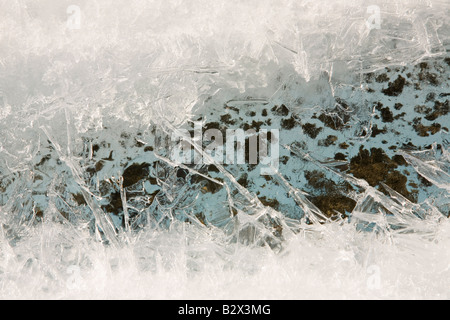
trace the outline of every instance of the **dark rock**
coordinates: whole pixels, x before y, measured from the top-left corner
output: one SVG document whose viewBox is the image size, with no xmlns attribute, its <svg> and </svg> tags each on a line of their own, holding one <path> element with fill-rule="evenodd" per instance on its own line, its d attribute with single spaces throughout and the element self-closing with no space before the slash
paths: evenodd
<svg viewBox="0 0 450 320">
<path fill-rule="evenodd" d="M 123 174 L 123 187 L 126 188 L 131 186 L 139 182 L 140 181 L 149 177 L 149 170 L 150 164 L 146 163 L 143 163 L 139 164 L 133 164 L 127 168 L 125 170 Z"/>
<path fill-rule="evenodd" d="M 397 79 L 393 82 L 389 82 L 388 87 L 388 88 L 382 90 L 383 93 L 388 96 L 399 96 L 403 91 L 403 89 L 406 84 L 406 79 L 399 75 Z"/>
<path fill-rule="evenodd" d="M 271 109 L 274 115 L 281 116 L 288 116 L 289 114 L 289 110 L 284 104 L 280 106 L 276 106 Z"/>
<path fill-rule="evenodd" d="M 304 133 L 306 134 L 313 139 L 315 139 L 318 135 L 318 134 L 324 129 L 319 127 L 319 128 L 314 124 L 306 123 L 306 124 L 302 126 Z"/>
<path fill-rule="evenodd" d="M 398 162 L 404 163 L 401 159 L 397 158 L 394 160 L 388 157 L 381 148 L 373 148 L 369 151 L 361 147 L 358 155 L 352 158 L 350 162 L 350 173 L 354 175 L 357 178 L 366 180 L 372 187 L 377 187 L 381 188 L 381 183 L 384 183 L 410 200 L 414 202 L 418 200 L 415 193 L 408 191 L 406 185 L 408 181 L 406 177 L 396 170 L 398 166 Z"/>
<path fill-rule="evenodd" d="M 286 130 L 290 130 L 292 129 L 296 126 L 296 122 L 297 122 L 294 116 L 292 116 L 288 119 L 282 119 L 281 122 L 281 127 Z"/>
</svg>

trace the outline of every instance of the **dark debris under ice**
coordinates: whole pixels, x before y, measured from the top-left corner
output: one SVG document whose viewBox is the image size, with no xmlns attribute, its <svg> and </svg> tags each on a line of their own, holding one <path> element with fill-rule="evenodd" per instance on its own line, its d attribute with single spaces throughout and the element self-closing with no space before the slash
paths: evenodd
<svg viewBox="0 0 450 320">
<path fill-rule="evenodd" d="M 117 243 L 117 234 L 124 230 L 137 231 L 143 228 L 169 228 L 174 220 L 205 227 L 213 226 L 224 229 L 230 240 L 278 247 L 289 234 L 297 232 L 305 225 L 330 221 L 355 222 L 358 228 L 369 230 L 380 228 L 400 232 L 410 230 L 402 222 L 405 215 L 418 219 L 427 219 L 428 214 L 446 217 L 450 214 L 448 198 L 449 182 L 448 166 L 449 120 L 449 81 L 450 58 L 435 58 L 411 66 L 388 68 L 364 74 L 362 93 L 367 110 L 362 111 L 356 100 L 335 96 L 333 108 L 305 107 L 302 102 L 302 91 L 326 90 L 326 81 L 303 83 L 291 77 L 273 101 L 246 100 L 239 103 L 221 100 L 220 94 L 199 108 L 195 117 L 203 122 L 204 130 L 215 128 L 225 133 L 226 129 L 263 129 L 280 128 L 280 161 L 277 175 L 260 175 L 260 165 L 203 164 L 178 167 L 169 161 L 170 147 L 168 130 L 162 125 L 154 124 L 146 130 L 107 127 L 83 133 L 69 132 L 69 145 L 65 149 L 61 144 L 62 134 L 51 127 L 43 127 L 39 149 L 23 171 L 10 172 L 4 167 L 2 171 L 0 204 L 3 212 L 17 212 L 13 219 L 29 224 L 39 223 L 46 219 L 66 220 L 74 224 L 86 223 L 106 241 Z M 274 101 L 283 101 L 284 91 L 296 93 L 295 103 L 279 104 Z M 70 131 L 71 112 L 65 110 L 61 120 L 66 131 Z M 380 214 L 388 220 L 386 225 L 376 225 Z M 193 123 L 187 122 L 185 128 L 192 129 Z M 302 88 L 295 92 L 295 86 Z"/>
</svg>

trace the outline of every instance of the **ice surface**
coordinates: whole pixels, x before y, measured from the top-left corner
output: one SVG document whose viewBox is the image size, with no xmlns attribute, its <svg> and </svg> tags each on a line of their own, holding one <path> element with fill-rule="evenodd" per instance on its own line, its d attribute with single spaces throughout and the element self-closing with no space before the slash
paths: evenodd
<svg viewBox="0 0 450 320">
<path fill-rule="evenodd" d="M 171 162 L 167 142 L 175 131 L 192 127 L 192 121 L 216 122 L 226 109 L 257 110 L 285 104 L 298 119 L 320 124 L 314 113 L 325 112 L 342 128 L 335 137 L 356 145 L 368 140 L 376 130 L 374 103 L 416 105 L 412 85 L 405 87 L 407 98 L 385 97 L 370 93 L 365 77 L 374 71 L 404 66 L 403 76 L 419 62 L 447 57 L 450 46 L 449 3 L 443 0 L 404 1 L 268 1 L 124 1 L 120 0 L 90 1 L 48 0 L 3 0 L 0 9 L 0 298 L 272 298 L 450 298 L 449 149 L 448 128 L 434 135 L 413 136 L 410 127 L 396 128 L 401 134 L 386 139 L 432 147 L 422 150 L 386 150 L 389 156 L 402 155 L 407 163 L 400 167 L 427 180 L 431 186 L 419 190 L 415 203 L 385 183 L 376 189 L 366 181 L 338 169 L 349 161 L 337 160 L 327 149 L 317 147 L 317 140 L 325 142 L 330 134 L 326 129 L 315 139 L 299 138 L 297 130 L 281 138 L 281 154 L 291 159 L 269 181 L 252 171 L 244 172 L 260 189 L 245 185 L 240 178 L 246 168 L 216 164 L 216 175 L 210 175 L 203 165 L 181 167 Z M 346 195 L 357 204 L 347 216 L 331 219 L 311 201 L 312 194 L 304 180 L 305 171 L 318 172 L 338 186 L 348 183 L 353 189 Z M 449 91 L 448 77 L 438 85 L 424 84 L 422 90 L 445 98 Z M 198 153 L 204 154 L 201 143 L 193 142 Z M 404 114 L 405 122 L 414 122 L 413 114 Z M 142 152 L 143 147 L 152 145 L 154 150 Z M 241 120 L 251 122 L 249 116 L 241 114 Z M 383 147 L 381 140 L 372 147 Z M 278 203 L 267 201 L 274 196 Z"/>
</svg>

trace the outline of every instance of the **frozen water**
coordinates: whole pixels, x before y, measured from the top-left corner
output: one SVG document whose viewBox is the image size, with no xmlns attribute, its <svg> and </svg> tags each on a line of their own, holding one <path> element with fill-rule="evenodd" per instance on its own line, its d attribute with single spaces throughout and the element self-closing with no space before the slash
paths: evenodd
<svg viewBox="0 0 450 320">
<path fill-rule="evenodd" d="M 438 115 L 431 113 L 429 127 L 416 123 L 413 113 L 397 114 L 422 134 L 413 136 L 411 127 L 398 127 L 389 140 L 432 147 L 418 150 L 385 150 L 389 157 L 400 154 L 407 161 L 399 167 L 409 171 L 412 186 L 424 177 L 431 185 L 418 189 L 416 202 L 383 182 L 376 188 L 368 181 L 338 169 L 347 163 L 317 145 L 334 144 L 336 139 L 359 145 L 377 134 L 374 103 L 417 105 L 413 97 L 430 93 L 445 100 L 449 92 L 448 73 L 444 63 L 435 67 L 443 76 L 438 86 L 430 75 L 417 92 L 407 83 L 404 95 L 381 96 L 369 91 L 366 76 L 386 68 L 404 67 L 403 76 L 419 62 L 446 58 L 450 47 L 449 2 L 444 0 L 348 1 L 200 1 L 128 1 L 14 0 L 0 2 L 0 298 L 231 298 L 235 299 L 324 298 L 427 298 L 450 299 L 449 144 L 448 132 L 448 103 L 442 102 L 438 135 L 431 124 Z M 321 111 L 331 115 L 340 132 L 324 130 L 308 140 L 293 133 L 281 137 L 282 155 L 291 159 L 269 181 L 249 169 L 243 182 L 241 167 L 216 164 L 215 176 L 208 173 L 202 165 L 181 167 L 171 163 L 166 143 L 172 132 L 188 127 L 200 118 L 209 125 L 220 120 L 224 110 L 249 110 L 239 121 L 252 123 L 251 109 L 287 105 L 297 121 L 309 119 L 313 125 L 320 123 L 314 113 Z M 357 204 L 350 213 L 333 219 L 313 203 L 302 173 L 319 172 L 336 186 L 347 185 L 353 190 L 346 195 Z M 384 148 L 380 138 L 369 147 Z M 198 153 L 203 153 L 201 142 L 193 141 Z M 273 127 L 286 120 L 273 117 Z M 144 153 L 143 146 L 154 146 Z"/>
</svg>

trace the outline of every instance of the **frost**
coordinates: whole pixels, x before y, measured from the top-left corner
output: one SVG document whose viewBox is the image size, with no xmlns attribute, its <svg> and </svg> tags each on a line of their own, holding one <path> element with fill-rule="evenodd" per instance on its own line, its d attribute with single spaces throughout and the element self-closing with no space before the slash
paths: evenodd
<svg viewBox="0 0 450 320">
<path fill-rule="evenodd" d="M 440 188 L 444 189 L 448 191 L 450 190 L 450 168 L 448 160 L 444 155 L 438 156 L 436 148 L 436 144 L 431 151 L 426 151 L 410 153 L 402 152 L 401 154 L 405 157 L 406 161 L 412 165 L 419 174 L 433 183 Z M 444 154 L 449 152 L 444 149 Z"/>
</svg>

